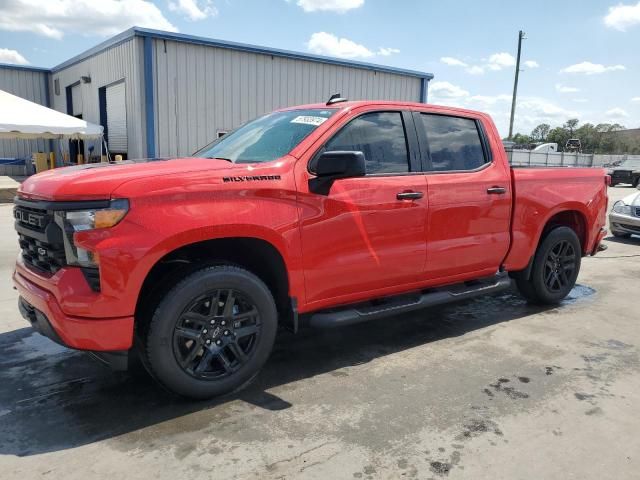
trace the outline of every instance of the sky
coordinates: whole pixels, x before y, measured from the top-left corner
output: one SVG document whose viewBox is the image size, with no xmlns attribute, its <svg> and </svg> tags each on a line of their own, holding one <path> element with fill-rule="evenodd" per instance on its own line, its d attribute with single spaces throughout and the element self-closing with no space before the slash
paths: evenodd
<svg viewBox="0 0 640 480">
<path fill-rule="evenodd" d="M 272 47 L 339 57 L 428 72 L 435 74 L 429 88 L 429 102 L 481 110 L 492 115 L 502 135 L 507 136 L 519 29 L 525 32 L 514 132 L 528 133 L 541 122 L 557 127 L 570 118 L 578 118 L 583 123 L 619 123 L 628 128 L 640 128 L 640 1 L 628 0 L 538 0 L 534 1 L 462 0 L 60 0 L 0 0 L 0 62 L 51 67 L 134 25 Z"/>
</svg>

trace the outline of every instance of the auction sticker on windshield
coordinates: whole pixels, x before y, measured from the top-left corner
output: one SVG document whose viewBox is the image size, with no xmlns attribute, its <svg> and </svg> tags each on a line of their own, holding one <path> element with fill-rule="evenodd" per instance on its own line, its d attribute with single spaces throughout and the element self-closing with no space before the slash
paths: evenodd
<svg viewBox="0 0 640 480">
<path fill-rule="evenodd" d="M 328 119 L 324 117 L 314 116 L 298 116 L 291 120 L 291 123 L 305 124 L 310 125 L 319 126 Z"/>
</svg>

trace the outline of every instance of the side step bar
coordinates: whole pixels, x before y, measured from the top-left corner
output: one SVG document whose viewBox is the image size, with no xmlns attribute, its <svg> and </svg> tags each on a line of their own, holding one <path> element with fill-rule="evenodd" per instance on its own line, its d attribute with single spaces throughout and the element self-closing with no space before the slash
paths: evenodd
<svg viewBox="0 0 640 480">
<path fill-rule="evenodd" d="M 511 285 L 511 279 L 506 272 L 501 272 L 494 276 L 483 279 L 431 289 L 421 292 L 393 297 L 389 297 L 377 305 L 367 302 L 344 308 L 318 312 L 311 315 L 308 321 L 310 326 L 316 328 L 332 328 L 354 324 L 421 309 L 427 307 L 445 304 L 468 299 L 487 294 L 499 292 L 509 289 Z"/>
</svg>

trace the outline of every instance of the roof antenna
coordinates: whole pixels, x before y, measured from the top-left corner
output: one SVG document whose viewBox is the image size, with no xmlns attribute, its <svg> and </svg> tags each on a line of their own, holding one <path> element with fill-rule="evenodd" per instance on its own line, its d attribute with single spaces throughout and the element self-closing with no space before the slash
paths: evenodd
<svg viewBox="0 0 640 480">
<path fill-rule="evenodd" d="M 342 98 L 340 93 L 332 94 L 326 104 L 327 106 L 342 102 L 346 102 L 349 100 L 346 98 Z"/>
</svg>

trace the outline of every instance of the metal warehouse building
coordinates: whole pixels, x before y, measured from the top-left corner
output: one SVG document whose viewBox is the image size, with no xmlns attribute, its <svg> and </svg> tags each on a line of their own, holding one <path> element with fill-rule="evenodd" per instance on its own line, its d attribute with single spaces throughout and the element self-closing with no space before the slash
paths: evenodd
<svg viewBox="0 0 640 480">
<path fill-rule="evenodd" d="M 426 102 L 429 81 L 433 74 L 204 38 L 134 27 L 51 69 L 0 65 L 0 89 L 105 127 L 105 136 L 111 153 L 119 153 L 131 158 L 189 155 L 219 135 L 257 116 L 281 107 L 324 101 L 336 91 L 349 99 L 372 99 Z M 33 151 L 48 151 L 56 148 L 52 142 L 0 140 L 0 157 L 26 157 Z M 88 145 L 76 145 L 80 153 L 88 154 Z"/>
</svg>

